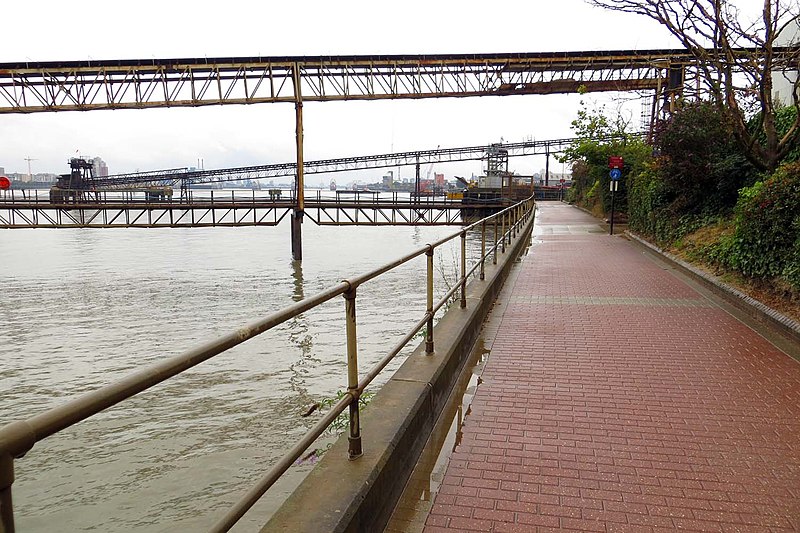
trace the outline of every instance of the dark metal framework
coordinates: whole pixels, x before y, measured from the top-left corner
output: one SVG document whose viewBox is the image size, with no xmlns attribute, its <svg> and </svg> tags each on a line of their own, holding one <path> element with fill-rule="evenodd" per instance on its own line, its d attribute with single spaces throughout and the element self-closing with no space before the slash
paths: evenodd
<svg viewBox="0 0 800 533">
<path fill-rule="evenodd" d="M 75 203 L 53 204 L 46 198 L 35 197 L 6 199 L 0 203 L 0 229 L 29 228 L 197 227 L 252 226 L 276 226 L 292 212 L 296 204 L 296 197 L 280 198 L 265 196 L 232 194 L 178 201 L 120 200 L 101 198 L 98 203 L 81 201 Z M 449 200 L 441 196 L 412 199 L 386 198 L 328 198 L 319 196 L 306 199 L 305 216 L 317 225 L 355 226 L 440 225 L 463 225 L 462 211 L 484 205 L 463 204 L 461 200 Z"/>
<path fill-rule="evenodd" d="M 279 224 L 297 205 L 296 191 L 282 197 L 280 191 L 223 193 L 211 191 L 210 197 L 197 197 L 188 192 L 178 200 L 146 195 L 147 188 L 152 187 L 268 178 L 297 175 L 295 162 L 259 166 L 199 171 L 176 169 L 117 175 L 91 180 L 91 191 L 65 190 L 59 201 L 43 196 L 26 194 L 22 191 L 4 191 L 0 197 L 0 229 L 19 228 L 198 227 L 223 226 L 273 226 Z M 404 199 L 396 194 L 381 198 L 374 192 L 362 194 L 341 191 L 331 194 L 319 192 L 305 201 L 305 216 L 317 225 L 462 225 L 462 210 L 483 207 L 439 196 L 428 196 Z M 323 173 L 439 162 L 487 159 L 488 170 L 507 172 L 508 157 L 557 153 L 571 145 L 575 138 L 534 141 L 361 156 L 304 162 L 307 173 Z M 536 191 L 536 200 L 550 200 L 559 198 L 559 190 L 540 189 Z"/>
<path fill-rule="evenodd" d="M 533 141 L 452 148 L 443 148 L 395 153 L 348 157 L 303 162 L 304 172 L 308 174 L 330 173 L 377 168 L 389 168 L 419 164 L 440 163 L 486 159 L 488 154 L 494 149 L 502 149 L 509 156 L 521 156 L 543 154 L 552 154 L 562 152 L 574 142 L 574 138 Z M 133 185 L 177 185 L 185 182 L 196 184 L 218 182 L 251 180 L 295 176 L 297 171 L 297 163 L 277 163 L 263 165 L 223 169 L 205 170 L 172 169 L 142 173 L 119 174 L 102 178 L 95 178 L 94 185 L 99 188 L 108 189 Z"/>
<path fill-rule="evenodd" d="M 322 101 L 568 93 L 583 88 L 589 91 L 667 90 L 671 71 L 692 69 L 696 60 L 683 49 L 651 50 L 491 54 L 287 57 L 250 57 L 7 63 L 0 64 L 0 113 L 21 113 L 105 109 L 144 108 L 277 102 Z"/>
</svg>

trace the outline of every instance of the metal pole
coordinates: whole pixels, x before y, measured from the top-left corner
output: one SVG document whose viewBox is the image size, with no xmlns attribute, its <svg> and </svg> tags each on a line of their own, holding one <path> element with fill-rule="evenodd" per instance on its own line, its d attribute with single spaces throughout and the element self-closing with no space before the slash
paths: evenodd
<svg viewBox="0 0 800 533">
<path fill-rule="evenodd" d="M 427 308 L 428 320 L 426 328 L 426 354 L 432 354 L 434 351 L 433 324 L 433 275 L 434 271 L 433 266 L 433 258 L 434 250 L 432 247 L 426 252 L 427 262 Z"/>
<path fill-rule="evenodd" d="M 481 251 L 480 270 L 480 274 L 479 279 L 484 281 L 485 277 L 485 267 L 484 269 L 486 250 L 486 223 L 484 218 L 481 225 Z"/>
<path fill-rule="evenodd" d="M 549 179 L 550 175 L 549 170 L 549 149 L 550 147 L 548 143 L 545 148 L 546 152 L 546 159 L 545 180 L 545 186 L 549 186 Z"/>
<path fill-rule="evenodd" d="M 349 405 L 349 437 L 348 458 L 352 460 L 362 456 L 362 447 L 360 430 L 359 407 L 358 378 L 357 340 L 356 333 L 356 289 L 352 288 L 344 294 L 346 315 L 347 360 L 348 368 L 348 389 L 353 395 L 353 400 Z"/>
<path fill-rule="evenodd" d="M 461 234 L 461 299 L 460 306 L 463 310 L 467 306 L 466 299 L 466 263 L 467 259 L 466 254 L 466 230 L 463 230 Z"/>
<path fill-rule="evenodd" d="M 296 177 L 297 203 L 292 218 L 291 234 L 292 254 L 294 260 L 302 260 L 302 235 L 301 230 L 304 211 L 304 177 L 303 154 L 303 125 L 302 110 L 303 104 L 302 100 L 300 74 L 298 62 L 293 65 L 293 80 L 295 96 L 296 120 Z"/>
<path fill-rule="evenodd" d="M 610 235 L 613 235 L 614 225 L 614 208 L 615 198 L 616 182 L 612 180 L 611 185 L 611 212 L 610 231 Z"/>
<path fill-rule="evenodd" d="M 415 191 L 415 198 L 414 203 L 420 202 L 420 167 L 419 156 L 417 156 L 416 163 L 415 186 L 414 193 Z"/>
<path fill-rule="evenodd" d="M 501 235 L 502 245 L 501 252 L 505 254 L 506 248 L 506 213 L 502 213 L 501 218 Z"/>
<path fill-rule="evenodd" d="M 493 266 L 497 264 L 498 244 L 498 216 L 493 217 L 494 225 L 493 239 L 494 241 Z"/>
<path fill-rule="evenodd" d="M 510 214 L 512 218 L 512 230 L 511 237 L 514 238 L 517 236 L 518 224 L 518 206 L 513 208 Z"/>
</svg>

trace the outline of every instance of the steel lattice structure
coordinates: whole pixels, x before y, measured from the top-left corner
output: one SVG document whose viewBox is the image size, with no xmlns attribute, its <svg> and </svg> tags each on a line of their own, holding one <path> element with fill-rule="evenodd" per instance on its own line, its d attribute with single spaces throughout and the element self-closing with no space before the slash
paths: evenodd
<svg viewBox="0 0 800 533">
<path fill-rule="evenodd" d="M 136 185 L 176 185 L 185 181 L 192 184 L 231 181 L 264 179 L 297 175 L 297 163 L 276 163 L 264 165 L 209 170 L 167 169 L 169 170 L 114 175 L 93 180 L 93 186 L 106 189 Z M 443 148 L 395 153 L 347 157 L 303 162 L 304 172 L 308 174 L 331 173 L 347 171 L 424 164 L 485 159 L 489 145 L 471 146 L 472 147 Z M 521 156 L 543 154 L 553 154 L 561 152 L 574 142 L 574 138 L 533 141 L 492 145 L 499 149 L 505 150 L 509 156 Z"/>
<path fill-rule="evenodd" d="M 0 229 L 23 228 L 106 228 L 135 227 L 144 228 L 167 227 L 205 227 L 276 226 L 291 214 L 296 204 L 296 198 L 278 199 L 263 195 L 237 195 L 232 192 L 230 197 L 223 195 L 179 201 L 111 200 L 107 199 L 97 202 L 84 201 L 65 204 L 53 204 L 46 198 L 17 198 L 13 201 L 0 202 Z M 328 197 L 317 196 L 306 200 L 306 217 L 319 226 L 463 225 L 463 209 L 486 207 L 483 203 L 472 204 L 440 197 L 429 197 L 417 199 L 358 198 Z"/>
<path fill-rule="evenodd" d="M 691 69 L 696 60 L 683 49 L 497 54 L 358 56 L 298 57 L 251 57 L 14 63 L 0 63 L 0 113 L 21 113 L 105 109 L 143 108 L 279 102 L 355 100 L 567 93 L 583 88 L 589 91 L 623 91 L 653 89 L 668 89 L 676 71 L 684 73 Z"/>
</svg>

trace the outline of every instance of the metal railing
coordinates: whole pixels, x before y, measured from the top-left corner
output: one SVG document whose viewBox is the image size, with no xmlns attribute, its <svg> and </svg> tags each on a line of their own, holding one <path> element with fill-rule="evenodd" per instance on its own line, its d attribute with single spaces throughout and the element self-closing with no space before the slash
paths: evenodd
<svg viewBox="0 0 800 533">
<path fill-rule="evenodd" d="M 12 500 L 12 487 L 14 480 L 14 460 L 25 455 L 38 442 L 205 361 L 339 295 L 344 296 L 345 302 L 348 380 L 347 392 L 229 511 L 210 531 L 228 531 L 330 425 L 349 406 L 349 459 L 357 459 L 362 453 L 358 399 L 364 390 L 406 345 L 424 328 L 426 354 L 434 354 L 434 316 L 457 292 L 461 308 L 467 307 L 466 294 L 467 279 L 478 271 L 480 280 L 485 279 L 485 262 L 490 259 L 496 265 L 498 250 L 504 254 L 507 246 L 535 214 L 535 204 L 532 197 L 462 228 L 457 232 L 425 246 L 367 273 L 343 281 L 323 291 L 226 335 L 133 373 L 121 380 L 85 394 L 73 400 L 23 421 L 17 421 L 0 428 L 0 533 L 11 533 L 15 530 Z M 356 295 L 359 286 L 422 255 L 427 259 L 426 313 L 390 352 L 359 378 L 356 321 Z M 434 302 L 434 253 L 435 249 L 456 238 L 461 240 L 460 279 L 438 302 Z M 481 255 L 479 260 L 467 270 L 466 233 L 477 228 L 481 231 Z M 487 228 L 493 224 L 493 244 L 487 249 Z"/>
</svg>

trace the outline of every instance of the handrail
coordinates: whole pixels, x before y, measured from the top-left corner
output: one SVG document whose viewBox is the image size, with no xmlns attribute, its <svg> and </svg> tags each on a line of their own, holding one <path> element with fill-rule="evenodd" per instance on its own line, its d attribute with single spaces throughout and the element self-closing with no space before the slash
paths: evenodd
<svg viewBox="0 0 800 533">
<path fill-rule="evenodd" d="M 434 354 L 433 317 L 460 289 L 462 307 L 466 307 L 465 288 L 467 278 L 480 268 L 482 280 L 485 260 L 493 253 L 495 264 L 498 247 L 505 253 L 505 245 L 536 212 L 532 196 L 520 202 L 469 225 L 450 235 L 422 247 L 366 273 L 353 277 L 217 339 L 200 345 L 183 353 L 133 373 L 119 381 L 104 386 L 26 420 L 13 422 L 0 429 L 0 533 L 15 531 L 11 494 L 14 477 L 14 459 L 24 456 L 37 442 L 79 422 L 207 360 L 339 295 L 345 296 L 348 361 L 348 391 L 313 428 L 270 469 L 267 473 L 210 531 L 227 531 L 302 454 L 346 408 L 350 407 L 350 458 L 361 456 L 361 441 L 357 400 L 363 391 L 386 366 L 422 329 L 426 329 L 426 353 Z M 424 315 L 393 349 L 358 380 L 355 312 L 356 292 L 359 286 L 423 254 L 427 256 L 427 309 Z M 439 302 L 433 303 L 433 250 L 458 237 L 461 239 L 461 277 Z M 466 268 L 466 232 L 481 225 L 481 259 L 468 272 Z M 488 221 L 494 221 L 494 244 L 486 251 L 485 230 Z M 502 220 L 502 232 L 497 232 L 497 218 Z"/>
</svg>

